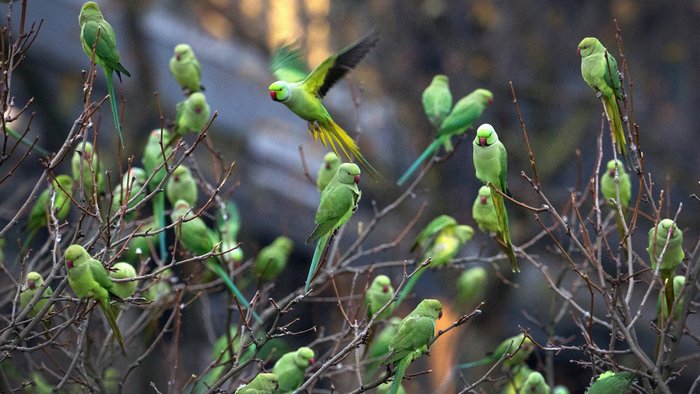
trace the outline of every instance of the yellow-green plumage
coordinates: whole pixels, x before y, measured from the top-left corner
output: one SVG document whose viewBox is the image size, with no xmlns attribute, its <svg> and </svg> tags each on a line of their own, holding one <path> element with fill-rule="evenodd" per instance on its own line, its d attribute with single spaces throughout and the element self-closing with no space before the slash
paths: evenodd
<svg viewBox="0 0 700 394">
<path fill-rule="evenodd" d="M 19 298 L 21 311 L 27 308 L 32 299 L 44 284 L 44 281 L 41 275 L 37 272 L 29 272 L 27 275 L 26 280 L 21 289 Z M 28 318 L 34 318 L 44 307 L 53 293 L 52 287 L 46 287 L 41 296 L 29 313 L 25 316 Z M 53 305 L 49 308 L 49 313 L 53 313 L 54 307 Z"/>
<path fill-rule="evenodd" d="M 169 62 L 169 68 L 171 73 L 174 78 L 187 94 L 203 90 L 201 83 L 201 66 L 190 45 L 182 43 L 175 46 L 173 55 Z"/>
</svg>

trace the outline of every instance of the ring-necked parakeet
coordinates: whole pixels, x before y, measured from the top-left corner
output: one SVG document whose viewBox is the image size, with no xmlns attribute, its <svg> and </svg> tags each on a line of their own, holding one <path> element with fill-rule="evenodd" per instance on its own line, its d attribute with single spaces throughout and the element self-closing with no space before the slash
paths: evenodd
<svg viewBox="0 0 700 394">
<path fill-rule="evenodd" d="M 243 261 L 244 256 L 242 248 L 239 246 L 232 250 L 238 243 L 237 239 L 241 224 L 240 214 L 237 207 L 233 201 L 227 201 L 222 209 L 217 210 L 216 223 L 222 244 L 220 250 L 231 250 L 221 256 L 228 263 L 237 263 Z"/>
<path fill-rule="evenodd" d="M 461 304 L 473 305 L 480 301 L 485 292 L 488 275 L 486 269 L 482 267 L 475 267 L 464 270 L 457 280 L 457 299 Z"/>
<path fill-rule="evenodd" d="M 684 285 L 686 280 L 685 276 L 677 275 L 673 277 L 672 286 L 675 300 L 679 295 L 681 290 Z M 661 316 L 662 315 L 664 319 L 668 319 L 669 313 L 669 309 L 666 303 L 663 299 L 664 298 L 662 294 L 659 294 L 657 305 L 657 315 Z M 676 306 L 673 319 L 677 321 L 680 316 L 680 314 L 683 307 L 683 300 L 680 300 Z"/>
<path fill-rule="evenodd" d="M 505 387 L 501 390 L 500 394 L 518 394 L 520 390 L 532 371 L 525 363 L 521 365 L 516 367 L 508 374 L 507 379 L 507 383 Z"/>
<path fill-rule="evenodd" d="M 521 333 L 512 337 L 508 338 L 501 342 L 495 350 L 486 357 L 479 360 L 459 365 L 458 369 L 466 369 L 482 365 L 495 363 L 506 353 L 508 353 L 502 364 L 505 368 L 514 369 L 526 361 L 534 350 L 535 346 L 530 338 Z"/>
<path fill-rule="evenodd" d="M 93 59 L 93 46 L 94 48 L 94 63 L 102 67 L 106 78 L 111 108 L 115 125 L 119 135 L 121 146 L 124 146 L 119 120 L 113 78 L 113 74 L 115 71 L 121 82 L 121 73 L 129 77 L 132 76 L 120 62 L 120 57 L 116 43 L 116 36 L 111 25 L 105 20 L 98 5 L 94 2 L 88 0 L 81 8 L 79 19 L 79 23 L 81 30 L 80 34 L 82 47 L 89 59 Z"/>
<path fill-rule="evenodd" d="M 182 43 L 175 46 L 173 55 L 169 62 L 169 68 L 172 75 L 177 82 L 188 95 L 204 89 L 201 85 L 201 66 L 190 45 Z"/>
<path fill-rule="evenodd" d="M 293 241 L 289 238 L 285 236 L 279 236 L 269 245 L 260 250 L 253 265 L 252 270 L 254 277 L 264 281 L 274 281 L 285 268 L 293 247 Z"/>
<path fill-rule="evenodd" d="M 30 212 L 26 228 L 27 234 L 21 250 L 25 250 L 30 244 L 39 229 L 48 225 L 50 216 L 51 202 L 55 192 L 55 197 L 53 201 L 53 208 L 56 219 L 60 221 L 65 220 L 70 212 L 70 208 L 73 203 L 70 197 L 74 184 L 72 178 L 66 175 L 58 175 L 52 182 L 50 187 L 42 191 L 34 203 Z"/>
<path fill-rule="evenodd" d="M 275 373 L 259 373 L 250 383 L 240 386 L 236 389 L 235 394 L 274 394 L 279 388 L 279 379 Z"/>
<path fill-rule="evenodd" d="M 332 86 L 361 61 L 378 40 L 376 33 L 372 32 L 363 38 L 327 58 L 304 79 L 299 81 L 290 81 L 283 78 L 291 76 L 287 69 L 289 64 L 298 63 L 298 52 L 290 52 L 289 56 L 277 58 L 270 65 L 271 71 L 279 80 L 271 84 L 268 89 L 272 99 L 285 105 L 294 113 L 308 122 L 308 128 L 315 141 L 320 136 L 322 143 L 326 146 L 330 145 L 333 151 L 339 156 L 338 146 L 349 159 L 355 158 L 370 174 L 374 179 L 379 178 L 379 174 L 362 155 L 355 141 L 336 123 L 323 105 L 321 100 Z"/>
<path fill-rule="evenodd" d="M 472 227 L 467 225 L 459 225 L 455 219 L 448 215 L 440 215 L 431 221 L 418 235 L 411 249 L 412 252 L 417 248 L 421 249 L 423 253 L 423 260 L 431 258 L 431 264 L 417 272 L 412 276 L 401 290 L 397 298 L 396 306 L 400 305 L 403 300 L 408 296 L 420 278 L 427 268 L 438 268 L 446 265 L 450 263 L 460 250 L 462 246 L 472 238 L 474 231 Z"/>
<path fill-rule="evenodd" d="M 121 183 L 114 189 L 113 196 L 112 211 L 116 212 L 120 210 L 123 202 L 125 203 L 131 201 L 126 207 L 127 210 L 135 206 L 145 198 L 146 194 L 146 190 L 144 190 L 139 194 L 144 185 L 147 178 L 145 171 L 138 167 L 132 167 L 123 176 Z M 127 221 L 137 216 L 137 212 L 132 212 L 126 216 Z"/>
<path fill-rule="evenodd" d="M 477 129 L 477 133 L 473 142 L 473 160 L 476 173 L 476 177 L 486 185 L 495 188 L 505 194 L 510 195 L 507 185 L 507 153 L 503 144 L 499 141 L 497 133 L 490 124 L 483 124 Z M 513 272 L 520 272 L 511 241 L 508 220 L 508 216 L 505 205 L 503 196 L 492 190 L 491 196 L 497 215 L 499 226 L 502 230 L 502 246 L 511 263 L 511 268 Z"/>
<path fill-rule="evenodd" d="M 450 112 L 453 102 L 453 98 L 449 86 L 449 78 L 445 75 L 439 74 L 434 76 L 430 84 L 422 93 L 422 103 L 425 114 L 432 125 L 439 127 L 443 120 Z"/>
<path fill-rule="evenodd" d="M 44 281 L 41 275 L 37 272 L 32 271 L 28 273 L 24 284 L 21 289 L 19 298 L 21 311 L 25 309 L 33 298 L 44 284 Z M 28 318 L 32 318 L 36 316 L 46 304 L 53 293 L 52 287 L 46 287 L 41 296 L 32 309 L 26 316 Z M 49 309 L 49 313 L 53 313 L 54 307 L 53 304 Z"/>
<path fill-rule="evenodd" d="M 119 279 L 135 278 L 137 275 L 136 271 L 131 264 L 124 262 L 119 262 L 114 264 L 108 274 L 110 278 Z M 137 281 L 128 281 L 126 282 L 113 282 L 113 286 L 108 291 L 121 299 L 125 299 L 132 296 L 135 292 L 137 287 Z"/>
<path fill-rule="evenodd" d="M 542 374 L 536 371 L 534 371 L 529 374 L 527 378 L 521 387 L 518 394 L 551 394 L 551 389 L 547 384 Z"/>
<path fill-rule="evenodd" d="M 198 190 L 196 182 L 189 168 L 181 164 L 173 172 L 167 182 L 166 187 L 166 196 L 171 205 L 174 205 L 177 200 L 183 200 L 192 206 L 196 204 L 198 196 Z"/>
<path fill-rule="evenodd" d="M 606 394 L 629 393 L 629 390 L 635 379 L 635 374 L 631 372 L 620 372 L 616 373 L 613 371 L 607 371 L 602 374 L 592 383 L 587 392 L 587 394 Z"/>
<path fill-rule="evenodd" d="M 670 280 L 677 268 L 681 263 L 685 256 L 683 249 L 683 233 L 672 219 L 662 219 L 657 226 L 651 228 L 648 233 L 648 245 L 647 250 L 650 257 L 651 266 L 652 270 L 656 270 L 660 262 L 659 271 L 662 282 L 664 282 L 666 290 L 666 299 L 667 307 L 670 309 L 674 301 L 673 286 Z"/>
<path fill-rule="evenodd" d="M 624 215 L 625 210 L 629 205 L 631 198 L 631 183 L 629 174 L 625 170 L 621 162 L 615 160 L 611 160 L 607 163 L 606 170 L 600 179 L 600 188 L 603 195 L 607 201 L 618 202 Z M 621 239 L 624 235 L 624 227 L 622 221 L 625 219 L 619 215 L 615 208 L 617 227 Z M 616 172 L 618 176 L 619 186 L 619 202 L 617 196 L 615 178 Z"/>
<path fill-rule="evenodd" d="M 166 166 L 162 164 L 167 159 L 169 165 L 172 161 L 171 157 L 173 152 L 170 146 L 172 139 L 171 133 L 164 129 L 154 129 L 150 134 L 145 147 L 142 159 L 142 163 L 146 172 L 147 178 L 150 177 L 147 189 L 153 193 L 166 175 L 167 171 Z M 156 219 L 157 229 L 164 228 L 165 224 L 164 208 L 165 193 L 160 191 L 152 198 L 153 211 L 153 215 Z M 160 259 L 164 261 L 167 255 L 166 244 L 166 236 L 164 231 L 159 234 Z"/>
<path fill-rule="evenodd" d="M 375 360 L 367 365 L 366 371 L 371 376 L 377 373 L 379 369 L 378 367 L 388 354 L 389 352 L 389 346 L 391 342 L 396 335 L 400 323 L 402 319 L 398 317 L 391 317 L 387 322 L 386 326 L 379 333 L 374 339 L 370 341 L 366 356 L 369 359 Z"/>
<path fill-rule="evenodd" d="M 279 392 L 284 393 L 290 393 L 302 384 L 305 373 L 308 366 L 314 363 L 315 352 L 309 347 L 301 347 L 295 351 L 284 354 L 273 366 L 272 372 L 278 376 L 279 384 Z"/>
<path fill-rule="evenodd" d="M 477 89 L 458 101 L 447 117 L 441 122 L 434 140 L 401 177 L 397 182 L 399 186 L 403 185 L 417 169 L 419 165 L 431 156 L 442 146 L 450 153 L 453 149 L 451 138 L 465 133 L 481 115 L 487 106 L 493 102 L 493 94 L 489 91 L 485 89 Z"/>
<path fill-rule="evenodd" d="M 442 305 L 437 299 L 423 299 L 411 313 L 401 320 L 396 334 L 389 346 L 390 354 L 384 362 L 384 364 L 395 366 L 395 374 L 391 389 L 391 394 L 396 394 L 400 386 L 407 367 L 412 361 L 428 351 L 428 347 L 435 333 L 436 320 L 442 317 Z"/>
<path fill-rule="evenodd" d="M 385 382 L 376 387 L 376 393 L 379 394 L 389 394 L 391 391 L 392 386 L 392 382 Z M 396 394 L 406 394 L 406 391 L 403 385 L 399 385 L 398 389 L 396 390 Z"/>
<path fill-rule="evenodd" d="M 70 286 L 73 291 L 79 298 L 92 297 L 98 302 L 113 332 L 114 336 L 125 355 L 125 342 L 123 337 L 117 324 L 115 315 L 110 304 L 110 289 L 114 286 L 101 262 L 92 258 L 82 246 L 74 244 L 68 247 L 64 253 L 65 264 L 68 272 L 68 281 Z"/>
<path fill-rule="evenodd" d="M 342 226 L 349 220 L 357 206 L 361 196 L 361 192 L 358 186 L 360 179 L 360 169 L 355 163 L 342 163 L 335 175 L 321 194 L 319 207 L 316 213 L 315 219 L 316 227 L 305 243 L 317 240 L 317 242 L 305 286 L 305 291 L 308 291 L 310 283 L 316 271 L 328 241 L 334 231 Z"/>
<path fill-rule="evenodd" d="M 491 189 L 487 186 L 481 186 L 472 207 L 472 216 L 475 222 L 481 231 L 489 233 L 501 234 L 498 218 L 491 195 Z"/>
<path fill-rule="evenodd" d="M 552 394 L 570 394 L 570 393 L 569 389 L 565 386 L 561 385 L 558 385 L 552 388 Z"/>
<path fill-rule="evenodd" d="M 200 256 L 214 251 L 215 245 L 211 231 L 200 217 L 195 217 L 191 207 L 185 200 L 179 200 L 175 203 L 171 216 L 171 221 L 179 223 L 175 226 L 178 238 L 184 249 L 196 256 Z M 207 268 L 216 274 L 225 284 L 231 292 L 245 308 L 250 309 L 250 304 L 230 278 L 226 271 L 215 257 L 211 257 L 205 261 Z M 259 316 L 253 311 L 254 318 L 259 321 Z"/>
<path fill-rule="evenodd" d="M 100 194 L 104 191 L 104 166 L 97 154 L 92 143 L 86 141 L 77 146 L 71 160 L 71 167 L 73 179 L 79 190 L 82 188 L 82 193 L 86 200 L 91 204 L 94 200 L 95 195 L 99 198 Z"/>
<path fill-rule="evenodd" d="M 369 319 L 385 305 L 390 302 L 394 295 L 394 290 L 390 278 L 385 275 L 377 275 L 370 285 L 365 294 L 365 303 L 367 306 L 367 315 Z M 393 313 L 394 305 L 390 305 L 376 318 L 381 319 L 385 319 Z"/>
<path fill-rule="evenodd" d="M 339 166 L 340 166 L 341 162 L 340 158 L 333 152 L 329 152 L 324 156 L 324 160 L 317 173 L 316 185 L 319 192 L 322 192 L 336 173 Z"/>
<path fill-rule="evenodd" d="M 187 133 L 200 133 L 205 127 L 210 120 L 211 110 L 205 96 L 202 92 L 196 92 L 177 104 L 174 131 L 178 136 L 182 136 Z"/>
<path fill-rule="evenodd" d="M 587 84 L 599 94 L 602 95 L 605 107 L 605 111 L 611 124 L 613 139 L 619 153 L 623 153 L 623 157 L 627 157 L 628 153 L 624 132 L 621 119 L 620 109 L 617 101 L 622 99 L 621 83 L 619 77 L 616 59 L 607 50 L 597 38 L 591 37 L 585 37 L 578 45 L 578 53 L 581 58 L 581 71 L 583 78 Z"/>
</svg>

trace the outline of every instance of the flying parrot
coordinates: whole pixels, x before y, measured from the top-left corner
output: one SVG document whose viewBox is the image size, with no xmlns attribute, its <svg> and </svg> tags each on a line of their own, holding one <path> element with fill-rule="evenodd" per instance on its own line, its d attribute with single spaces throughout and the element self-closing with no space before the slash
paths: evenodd
<svg viewBox="0 0 700 394">
<path fill-rule="evenodd" d="M 32 271 L 28 273 L 24 284 L 20 290 L 20 294 L 19 298 L 21 311 L 25 309 L 44 284 L 44 281 L 41 275 L 37 272 Z M 48 285 L 44 290 L 41 296 L 32 309 L 26 316 L 29 318 L 34 318 L 46 304 L 54 292 Z M 49 309 L 48 313 L 53 313 L 54 309 L 53 304 Z"/>
<path fill-rule="evenodd" d="M 366 355 L 369 360 L 375 360 L 367 364 L 366 372 L 372 376 L 379 370 L 379 366 L 389 353 L 389 346 L 391 342 L 396 335 L 400 323 L 402 319 L 398 317 L 391 317 L 388 321 L 386 325 L 369 344 Z"/>
<path fill-rule="evenodd" d="M 473 219 L 481 231 L 488 233 L 494 233 L 499 234 L 501 233 L 498 218 L 492 197 L 491 196 L 491 189 L 487 186 L 481 186 L 472 207 L 472 215 Z"/>
<path fill-rule="evenodd" d="M 174 131 L 179 137 L 190 132 L 198 134 L 203 130 L 210 120 L 211 110 L 205 96 L 202 92 L 196 92 L 177 104 Z"/>
<path fill-rule="evenodd" d="M 677 275 L 673 277 L 672 286 L 675 300 L 678 297 L 682 289 L 685 284 L 686 280 L 685 276 L 681 275 Z M 669 313 L 669 309 L 664 301 L 663 303 L 663 295 L 659 293 L 659 298 L 657 304 L 657 315 L 663 316 L 664 319 L 668 319 Z M 677 303 L 673 318 L 674 320 L 678 320 L 680 316 L 681 311 L 683 307 L 683 300 L 681 299 Z"/>
<path fill-rule="evenodd" d="M 394 290 L 390 278 L 385 275 L 377 275 L 370 285 L 365 294 L 365 303 L 367 306 L 367 315 L 369 319 L 385 305 L 391 301 L 394 295 Z M 390 305 L 376 318 L 381 319 L 385 319 L 393 313 L 394 306 Z"/>
<path fill-rule="evenodd" d="M 136 271 L 131 264 L 124 262 L 119 262 L 114 264 L 108 274 L 111 279 L 128 279 L 135 278 L 137 275 Z M 132 296 L 135 292 L 137 287 L 137 281 L 128 281 L 126 282 L 114 282 L 109 291 L 111 293 L 122 299 L 125 299 Z"/>
<path fill-rule="evenodd" d="M 177 238 L 184 248 L 195 256 L 203 255 L 214 251 L 215 245 L 211 232 L 203 220 L 199 217 L 195 217 L 191 207 L 185 200 L 178 200 L 174 205 L 171 215 L 171 219 L 176 225 Z M 226 271 L 215 257 L 210 257 L 206 262 L 207 268 L 216 274 L 225 284 L 231 292 L 246 309 L 250 309 L 250 304 L 244 296 L 229 277 Z M 259 322 L 259 316 L 253 311 L 253 315 Z"/>
<path fill-rule="evenodd" d="M 434 336 L 436 324 L 436 320 L 442 317 L 442 305 L 437 299 L 423 299 L 415 309 L 400 321 L 396 336 L 392 340 L 389 346 L 390 354 L 382 364 L 391 365 L 395 367 L 395 374 L 390 393 L 395 394 L 397 393 L 408 365 L 415 359 L 427 352 L 431 341 Z"/>
<path fill-rule="evenodd" d="M 279 380 L 276 374 L 272 373 L 261 373 L 257 374 L 253 380 L 247 384 L 239 386 L 236 390 L 235 394 L 275 394 L 279 388 Z"/>
<path fill-rule="evenodd" d="M 474 305 L 481 300 L 484 295 L 486 289 L 488 276 L 486 269 L 482 267 L 474 267 L 469 269 L 464 270 L 457 280 L 457 300 L 461 303 L 469 305 Z"/>
<path fill-rule="evenodd" d="M 355 158 L 370 174 L 375 179 L 379 178 L 379 174 L 364 157 L 361 153 L 355 141 L 336 123 L 323 105 L 321 100 L 332 86 L 361 61 L 371 48 L 375 46 L 378 40 L 376 33 L 372 32 L 364 37 L 326 59 L 302 80 L 298 80 L 298 51 L 287 51 L 287 56 L 276 56 L 270 64 L 270 70 L 279 80 L 271 84 L 268 89 L 271 99 L 285 105 L 294 113 L 308 122 L 308 128 L 315 141 L 320 136 L 323 146 L 329 146 L 339 157 L 338 145 L 348 159 Z M 292 80 L 284 80 L 291 76 Z"/>
<path fill-rule="evenodd" d="M 620 372 L 616 373 L 613 371 L 607 371 L 602 374 L 592 383 L 587 392 L 587 394 L 601 394 L 624 393 L 628 393 L 635 379 L 635 374 L 631 372 Z"/>
<path fill-rule="evenodd" d="M 472 227 L 467 225 L 459 225 L 455 219 L 448 215 L 440 215 L 431 221 L 418 235 L 411 249 L 413 252 L 416 248 L 420 248 L 423 252 L 423 259 L 431 259 L 430 265 L 422 268 L 412 276 L 401 290 L 397 298 L 396 306 L 400 305 L 403 300 L 408 296 L 422 275 L 428 267 L 437 268 L 444 266 L 450 263 L 460 250 L 462 246 L 472 238 L 474 231 Z"/>
<path fill-rule="evenodd" d="M 674 273 L 686 255 L 683 250 L 683 233 L 672 219 L 664 219 L 659 222 L 657 226 L 651 228 L 648 233 L 648 245 L 647 250 L 650 257 L 651 267 L 654 272 L 657 268 L 657 264 L 659 264 L 659 271 L 661 279 L 665 286 L 666 300 L 668 311 L 674 303 L 673 285 L 670 283 Z"/>
<path fill-rule="evenodd" d="M 238 243 L 237 239 L 241 224 L 240 214 L 236 205 L 232 200 L 226 202 L 223 208 L 217 210 L 216 223 L 219 237 L 222 243 L 221 250 L 231 250 L 221 256 L 228 263 L 237 263 L 243 261 L 244 256 L 241 246 L 236 247 Z"/>
<path fill-rule="evenodd" d="M 174 78 L 186 93 L 188 95 L 192 93 L 197 92 L 204 89 L 201 85 L 201 66 L 190 45 L 182 43 L 175 46 L 173 55 L 169 62 L 169 68 L 171 73 Z"/>
<path fill-rule="evenodd" d="M 274 281 L 285 268 L 293 247 L 293 241 L 289 238 L 285 236 L 279 236 L 269 245 L 260 250 L 253 265 L 252 270 L 253 276 L 264 281 Z"/>
<path fill-rule="evenodd" d="M 25 250 L 30 244 L 38 230 L 48 225 L 50 217 L 53 198 L 53 208 L 56 219 L 60 221 L 65 220 L 70 212 L 70 208 L 73 203 L 70 196 L 72 192 L 74 184 L 72 178 L 66 175 L 57 175 L 49 187 L 41 192 L 34 203 L 30 212 L 26 227 L 27 235 L 21 249 Z"/>
<path fill-rule="evenodd" d="M 88 0 L 81 8 L 79 17 L 80 33 L 82 47 L 89 59 L 93 59 L 94 52 L 94 63 L 102 67 L 106 78 L 111 108 L 115 125 L 119 135 L 121 146 L 124 147 L 123 139 L 120 126 L 114 88 L 113 75 L 115 71 L 121 82 L 121 73 L 129 77 L 132 76 L 120 62 L 120 57 L 116 43 L 116 36 L 112 27 L 104 18 L 97 3 Z"/>
<path fill-rule="evenodd" d="M 447 117 L 443 119 L 439 126 L 435 139 L 401 177 L 396 184 L 400 186 L 404 184 L 418 168 L 420 164 L 430 157 L 443 145 L 447 153 L 454 150 L 451 140 L 452 136 L 458 136 L 464 134 L 474 123 L 481 115 L 487 106 L 493 102 L 493 94 L 489 91 L 485 89 L 476 89 L 473 92 L 459 100 Z"/>
<path fill-rule="evenodd" d="M 335 175 L 321 194 L 319 206 L 315 218 L 316 227 L 312 233 L 307 239 L 306 243 L 317 241 L 314 253 L 305 286 L 305 291 L 308 291 L 310 283 L 317 269 L 328 241 L 335 230 L 339 228 L 349 220 L 356 208 L 361 197 L 361 192 L 358 186 L 360 179 L 360 169 L 355 163 L 342 163 Z"/>
<path fill-rule="evenodd" d="M 333 152 L 329 152 L 324 156 L 324 160 L 317 173 L 316 183 L 318 191 L 322 192 L 336 173 L 339 166 L 340 166 L 341 162 L 340 158 Z"/>
<path fill-rule="evenodd" d="M 124 203 L 130 202 L 126 207 L 126 209 L 131 209 L 139 203 L 145 198 L 147 189 L 141 190 L 144 187 L 147 176 L 144 170 L 138 167 L 131 167 L 123 176 L 121 183 L 114 189 L 112 207 L 113 212 L 119 211 Z M 137 216 L 137 212 L 133 212 L 126 215 L 126 219 L 129 220 Z"/>
<path fill-rule="evenodd" d="M 507 153 L 503 144 L 499 141 L 497 133 L 490 124 L 482 124 L 477 130 L 477 134 L 473 142 L 473 161 L 476 172 L 476 177 L 486 185 L 496 189 L 505 194 L 510 195 L 507 185 Z M 502 237 L 503 247 L 511 263 L 511 268 L 514 273 L 520 271 L 514 252 L 511 240 L 508 222 L 508 217 L 503 196 L 492 190 L 491 196 L 498 218 L 499 226 L 502 230 Z"/>
<path fill-rule="evenodd" d="M 620 162 L 615 160 L 610 160 L 607 164 L 605 173 L 601 176 L 600 183 L 600 188 L 602 193 L 606 200 L 616 204 L 619 204 L 623 212 L 629 205 L 631 198 L 631 183 L 629 174 L 625 170 Z M 621 238 L 624 237 L 624 228 L 622 222 L 625 217 L 620 217 L 617 213 L 617 209 L 615 209 L 618 232 Z M 615 179 L 617 173 L 619 185 L 617 188 Z M 617 190 L 619 186 L 619 201 L 617 197 Z"/>
<path fill-rule="evenodd" d="M 493 352 L 486 357 L 479 360 L 459 365 L 458 369 L 467 369 L 477 366 L 496 363 L 504 354 L 508 353 L 502 365 L 510 369 L 513 369 L 524 363 L 535 349 L 535 345 L 528 337 L 521 333 L 512 337 L 508 338 L 501 342 Z"/>
<path fill-rule="evenodd" d="M 612 56 L 596 37 L 585 37 L 578 45 L 577 51 L 581 59 L 581 71 L 584 81 L 604 100 L 605 112 L 609 120 L 613 137 L 618 153 L 622 153 L 625 159 L 628 155 L 628 151 L 621 119 L 620 108 L 617 100 L 622 100 L 622 91 L 616 59 Z"/>
<path fill-rule="evenodd" d="M 547 384 L 542 374 L 536 371 L 534 371 L 529 374 L 527 378 L 521 387 L 518 394 L 551 394 L 551 389 Z"/>
<path fill-rule="evenodd" d="M 303 383 L 304 376 L 307 368 L 314 363 L 315 352 L 308 347 L 300 347 L 295 351 L 284 354 L 273 366 L 272 372 L 278 376 L 279 386 L 279 392 L 284 393 L 291 393 Z"/>
<path fill-rule="evenodd" d="M 176 168 L 174 170 L 167 182 L 166 187 L 166 196 L 171 205 L 174 205 L 177 200 L 183 200 L 192 206 L 196 204 L 198 196 L 198 190 L 196 182 L 189 168 L 181 164 Z"/>
<path fill-rule="evenodd" d="M 83 247 L 74 243 L 68 247 L 64 253 L 65 264 L 68 272 L 68 281 L 70 286 L 73 291 L 79 298 L 92 297 L 96 300 L 102 309 L 104 314 L 123 353 L 125 354 L 125 342 L 118 325 L 114 313 L 110 304 L 110 290 L 114 285 L 100 261 L 93 259 Z"/>
<path fill-rule="evenodd" d="M 92 143 L 86 141 L 80 144 L 75 150 L 71 159 L 71 167 L 73 179 L 76 185 L 78 185 L 78 190 L 82 189 L 82 194 L 88 202 L 92 203 L 95 199 L 95 195 L 99 197 L 104 190 L 104 165 L 97 155 Z"/>
<path fill-rule="evenodd" d="M 422 92 L 422 102 L 424 111 L 429 120 L 435 127 L 439 127 L 443 120 L 450 112 L 453 102 L 453 98 L 449 86 L 449 78 L 445 75 L 439 74 L 434 76 L 429 86 Z"/>
<path fill-rule="evenodd" d="M 151 192 L 155 191 L 167 173 L 166 165 L 163 163 L 168 159 L 168 166 L 172 161 L 173 151 L 170 145 L 172 141 L 171 133 L 165 129 L 156 129 L 151 131 L 145 147 L 142 159 L 142 163 L 147 175 L 150 179 L 148 183 L 148 190 Z M 152 198 L 153 211 L 153 215 L 156 219 L 157 229 L 166 227 L 164 213 L 165 193 L 159 192 Z M 164 231 L 159 234 L 160 259 L 164 261 L 167 255 L 166 244 L 166 235 Z"/>
</svg>

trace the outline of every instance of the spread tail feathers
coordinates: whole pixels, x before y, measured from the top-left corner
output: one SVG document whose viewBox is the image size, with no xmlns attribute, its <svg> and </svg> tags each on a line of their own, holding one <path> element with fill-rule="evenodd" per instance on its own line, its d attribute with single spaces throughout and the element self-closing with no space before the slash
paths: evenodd
<svg viewBox="0 0 700 394">
<path fill-rule="evenodd" d="M 321 141 L 326 147 L 329 143 L 331 148 L 339 157 L 340 154 L 336 145 L 338 145 L 347 158 L 356 160 L 369 174 L 373 179 L 377 180 L 381 179 L 381 175 L 378 172 L 364 157 L 361 153 L 355 141 L 337 124 L 332 119 L 328 119 L 328 121 L 321 124 L 319 124 Z"/>
<path fill-rule="evenodd" d="M 430 157 L 438 148 L 442 143 L 441 139 L 435 139 L 425 150 L 418 158 L 399 179 L 397 182 L 397 186 L 402 186 L 411 176 L 418 168 L 420 164 Z"/>
</svg>

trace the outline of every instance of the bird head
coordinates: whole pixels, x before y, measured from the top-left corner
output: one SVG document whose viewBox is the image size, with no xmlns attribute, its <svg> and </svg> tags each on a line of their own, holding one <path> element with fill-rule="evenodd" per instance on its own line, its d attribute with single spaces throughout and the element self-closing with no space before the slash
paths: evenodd
<svg viewBox="0 0 700 394">
<path fill-rule="evenodd" d="M 493 103 L 493 93 L 487 89 L 483 89 L 479 88 L 480 89 L 476 89 L 473 93 L 477 95 L 478 99 L 479 98 L 483 105 L 489 105 Z"/>
<path fill-rule="evenodd" d="M 326 170 L 330 170 L 331 169 L 340 162 L 340 160 L 337 155 L 333 152 L 328 152 L 324 157 L 324 166 Z"/>
<path fill-rule="evenodd" d="M 614 177 L 615 175 L 616 167 L 618 168 L 622 168 L 620 162 L 616 160 L 612 159 L 614 160 L 610 160 L 607 164 L 607 169 L 610 177 Z"/>
<path fill-rule="evenodd" d="M 659 233 L 665 238 L 667 234 L 670 236 L 670 239 L 674 239 L 681 231 L 676 232 L 677 227 L 672 219 L 662 219 L 659 224 Z"/>
<path fill-rule="evenodd" d="M 491 191 L 490 187 L 486 186 L 482 186 L 479 190 L 478 194 L 479 196 L 480 203 L 484 205 L 488 204 L 488 200 L 490 199 L 491 195 Z"/>
<path fill-rule="evenodd" d="M 81 10 L 79 16 L 79 25 L 83 26 L 82 25 L 89 20 L 102 19 L 103 17 L 100 10 L 98 4 L 92 1 L 88 1 L 82 5 Z"/>
<path fill-rule="evenodd" d="M 300 347 L 296 352 L 295 362 L 300 368 L 305 368 L 309 365 L 313 364 L 315 360 L 314 361 L 315 353 L 311 348 L 307 347 Z"/>
<path fill-rule="evenodd" d="M 184 60 L 182 59 L 187 59 L 191 58 L 192 52 L 193 54 L 191 46 L 187 44 L 182 43 L 184 44 L 179 44 L 175 46 L 174 51 L 174 56 L 175 58 L 178 62 Z"/>
<path fill-rule="evenodd" d="M 385 275 L 379 275 L 373 280 L 373 284 L 375 284 L 382 289 L 382 292 L 385 293 L 389 292 L 391 286 L 391 282 L 389 277 Z"/>
<path fill-rule="evenodd" d="M 182 165 L 180 165 L 174 170 L 173 175 L 173 181 L 176 182 L 180 182 L 181 177 L 185 177 L 189 175 L 190 174 L 190 170 L 186 167 Z"/>
<path fill-rule="evenodd" d="M 494 128 L 489 124 L 485 123 L 480 126 L 477 130 L 476 136 L 474 141 L 474 145 L 477 145 L 483 147 L 489 146 L 498 141 L 498 138 Z"/>
<path fill-rule="evenodd" d="M 32 290 L 41 285 L 43 282 L 41 275 L 38 273 L 33 271 L 27 274 L 26 285 L 27 289 L 31 289 Z"/>
<path fill-rule="evenodd" d="M 580 43 L 578 44 L 577 53 L 582 59 L 594 53 L 597 48 L 602 45 L 598 39 L 594 37 L 587 37 L 582 39 Z"/>
<path fill-rule="evenodd" d="M 68 247 L 64 253 L 64 258 L 66 265 L 67 269 L 69 270 L 73 268 L 85 259 L 86 256 L 88 255 L 86 250 L 81 246 L 77 244 L 73 244 Z"/>
<path fill-rule="evenodd" d="M 337 177 L 339 182 L 345 184 L 350 184 L 354 183 L 358 184 L 360 180 L 360 168 L 356 164 L 352 163 L 342 163 L 339 167 L 335 177 Z"/>
<path fill-rule="evenodd" d="M 206 98 L 204 94 L 200 92 L 196 92 L 191 94 L 187 100 L 187 105 L 191 108 L 194 113 L 200 114 L 207 105 Z"/>
<path fill-rule="evenodd" d="M 278 101 L 282 102 L 288 99 L 290 95 L 290 89 L 288 83 L 284 81 L 276 81 L 270 85 L 268 89 L 270 96 L 274 101 Z"/>
</svg>

